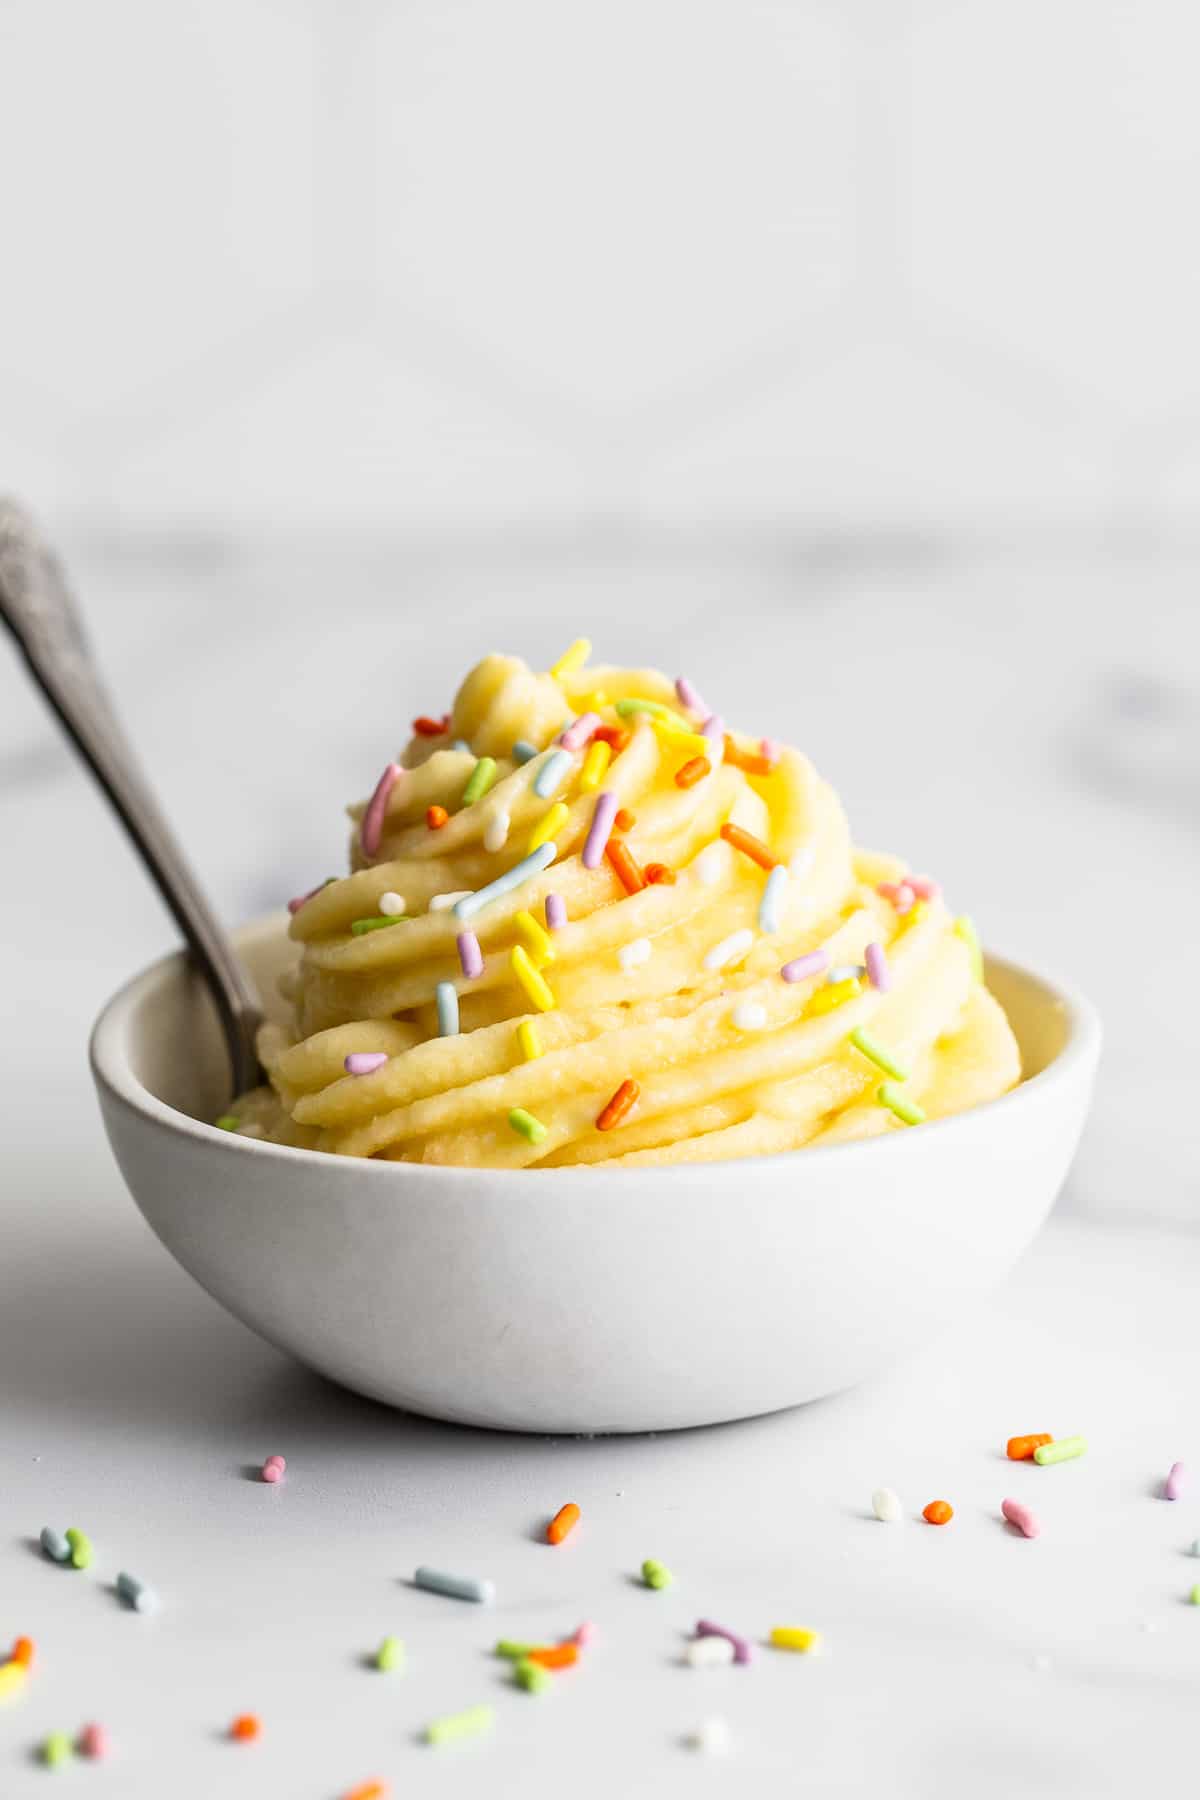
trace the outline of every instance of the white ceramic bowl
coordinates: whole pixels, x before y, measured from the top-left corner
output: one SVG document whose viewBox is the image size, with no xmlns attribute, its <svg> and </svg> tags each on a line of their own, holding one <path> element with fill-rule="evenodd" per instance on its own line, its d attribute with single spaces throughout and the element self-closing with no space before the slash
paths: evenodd
<svg viewBox="0 0 1200 1800">
<path fill-rule="evenodd" d="M 205 1123 L 227 1104 L 226 1065 L 214 1013 L 182 953 L 151 966 L 110 1001 L 92 1034 L 92 1065 L 108 1135 L 135 1202 L 169 1251 L 225 1307 L 264 1337 L 334 1379 L 385 1402 L 449 1420 L 512 1430 L 603 1433 L 695 1426 L 776 1410 L 850 1386 L 921 1342 L 1005 1274 L 1047 1216 L 1075 1150 L 1088 1105 L 1102 1034 L 1092 1007 L 1024 969 L 993 959 L 988 977 L 1020 1040 L 1027 1078 L 1015 1092 L 971 1112 L 864 1143 L 678 1169 L 507 1171 L 441 1169 L 323 1156 L 237 1137 Z M 289 953 L 280 916 L 244 930 L 238 945 L 266 995 Z"/>
</svg>

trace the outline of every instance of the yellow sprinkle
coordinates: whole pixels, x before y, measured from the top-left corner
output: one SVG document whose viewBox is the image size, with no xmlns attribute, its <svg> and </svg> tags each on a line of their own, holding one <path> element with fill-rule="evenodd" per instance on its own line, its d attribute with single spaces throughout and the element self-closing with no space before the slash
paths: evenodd
<svg viewBox="0 0 1200 1800">
<path fill-rule="evenodd" d="M 25 1680 L 26 1668 L 23 1663 L 10 1661 L 0 1666 L 0 1699 L 4 1699 L 19 1691 Z"/>
<path fill-rule="evenodd" d="M 962 915 L 955 921 L 954 928 L 955 933 L 966 945 L 970 954 L 972 972 L 976 981 L 982 984 L 984 980 L 984 970 L 982 949 L 977 930 L 972 919 L 967 915 Z"/>
<path fill-rule="evenodd" d="M 554 950 L 550 935 L 532 914 L 527 909 L 516 913 L 514 922 L 533 960 L 535 967 L 539 968 L 554 960 Z"/>
<path fill-rule="evenodd" d="M 598 712 L 609 703 L 609 696 L 602 690 L 597 690 L 581 698 L 575 702 L 578 714 L 582 714 L 588 711 Z"/>
<path fill-rule="evenodd" d="M 910 929 L 918 923 L 928 910 L 928 904 L 923 900 L 916 900 L 903 919 L 901 929 Z"/>
<path fill-rule="evenodd" d="M 517 1033 L 519 1045 L 526 1061 L 535 1060 L 543 1054 L 542 1047 L 535 1023 L 531 1020 L 525 1020 L 519 1025 Z"/>
<path fill-rule="evenodd" d="M 806 1628 L 784 1627 L 774 1627 L 770 1634 L 770 1642 L 773 1647 L 799 1652 L 807 1652 L 816 1648 L 820 1642 L 820 1633 Z"/>
<path fill-rule="evenodd" d="M 611 746 L 605 741 L 594 741 L 588 748 L 582 768 L 580 779 L 580 788 L 586 791 L 594 790 L 599 787 L 611 760 Z"/>
<path fill-rule="evenodd" d="M 543 978 L 534 967 L 524 947 L 518 945 L 511 950 L 510 961 L 513 973 L 528 997 L 539 1010 L 548 1011 L 555 1008 L 556 1002 L 553 993 Z"/>
<path fill-rule="evenodd" d="M 580 670 L 591 655 L 592 647 L 591 641 L 585 638 L 579 638 L 572 643 L 566 651 L 552 667 L 550 673 L 556 680 Z"/>
<path fill-rule="evenodd" d="M 531 854 L 544 844 L 552 840 L 568 816 L 568 806 L 560 801 L 549 808 L 529 839 L 526 854 Z"/>
<path fill-rule="evenodd" d="M 862 991 L 861 983 L 857 977 L 848 977 L 835 983 L 830 983 L 818 988 L 809 1002 L 805 1016 L 815 1016 L 827 1013 L 859 995 Z"/>
<path fill-rule="evenodd" d="M 655 731 L 668 740 L 672 746 L 681 749 L 689 749 L 698 754 L 707 754 L 712 748 L 710 740 L 701 734 L 693 732 L 671 720 L 652 715 L 649 720 Z"/>
</svg>

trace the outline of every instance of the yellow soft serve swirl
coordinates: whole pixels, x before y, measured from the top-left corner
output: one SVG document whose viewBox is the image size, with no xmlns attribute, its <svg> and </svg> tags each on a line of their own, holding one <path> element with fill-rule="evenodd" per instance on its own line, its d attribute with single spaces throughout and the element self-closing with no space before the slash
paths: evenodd
<svg viewBox="0 0 1200 1800">
<path fill-rule="evenodd" d="M 264 1027 L 259 1049 L 272 1085 L 237 1102 L 231 1128 L 320 1151 L 409 1162 L 503 1168 L 687 1163 L 770 1153 L 900 1131 L 999 1095 L 1020 1079 L 1018 1049 L 1002 1010 L 983 984 L 978 944 L 968 920 L 953 918 L 935 887 L 892 858 L 853 850 L 840 802 L 802 754 L 723 730 L 690 686 L 650 670 L 587 666 L 583 644 L 542 675 L 512 656 L 488 655 L 467 676 L 446 720 L 425 720 L 369 800 L 352 807 L 351 871 L 293 905 L 299 961 L 284 983 L 294 1022 Z"/>
</svg>

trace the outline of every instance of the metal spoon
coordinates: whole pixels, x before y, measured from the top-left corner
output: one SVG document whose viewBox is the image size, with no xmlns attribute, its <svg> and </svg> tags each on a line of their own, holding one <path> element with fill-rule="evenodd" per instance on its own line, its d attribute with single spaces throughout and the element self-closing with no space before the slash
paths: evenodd
<svg viewBox="0 0 1200 1800">
<path fill-rule="evenodd" d="M 254 991 L 157 804 L 118 723 L 90 656 L 77 611 L 56 557 L 40 537 L 29 516 L 16 502 L 0 498 L 0 616 L 12 631 L 33 676 L 113 806 L 186 939 L 213 996 L 229 1052 L 234 1095 L 258 1084 L 263 1078 L 254 1045 L 261 1014 Z"/>
</svg>

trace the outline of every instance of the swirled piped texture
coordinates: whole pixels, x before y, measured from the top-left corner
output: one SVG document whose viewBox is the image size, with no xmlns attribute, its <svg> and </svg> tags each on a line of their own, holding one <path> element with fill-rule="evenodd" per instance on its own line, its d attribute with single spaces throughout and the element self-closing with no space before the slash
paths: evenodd
<svg viewBox="0 0 1200 1800">
<path fill-rule="evenodd" d="M 351 874 L 323 885 L 296 908 L 290 930 L 302 953 L 286 988 L 295 1026 L 264 1028 L 260 1050 L 272 1084 L 237 1104 L 240 1129 L 327 1152 L 436 1164 L 497 1167 L 670 1164 L 748 1156 L 869 1137 L 967 1108 L 1006 1091 L 1020 1079 L 1018 1048 L 1000 1006 L 985 988 L 974 933 L 896 859 L 853 850 L 840 802 L 802 754 L 723 732 L 656 671 L 605 667 L 539 675 L 515 658 L 490 654 L 466 676 L 447 721 L 423 721 L 374 803 L 352 806 Z M 550 825 L 550 848 L 509 892 L 473 899 L 521 862 Z M 617 820 L 601 854 L 596 809 Z M 375 1063 L 368 1073 L 347 1074 L 347 1057 Z"/>
</svg>

